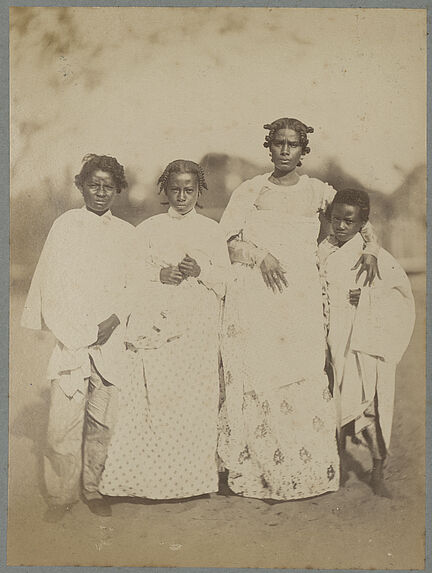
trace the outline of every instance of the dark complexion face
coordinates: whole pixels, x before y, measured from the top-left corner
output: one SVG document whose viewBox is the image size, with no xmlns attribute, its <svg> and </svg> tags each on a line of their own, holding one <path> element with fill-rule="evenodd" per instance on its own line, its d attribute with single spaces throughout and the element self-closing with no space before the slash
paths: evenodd
<svg viewBox="0 0 432 573">
<path fill-rule="evenodd" d="M 331 215 L 331 222 L 335 236 L 340 242 L 345 243 L 354 237 L 361 229 L 365 222 L 360 217 L 360 207 L 346 204 L 339 204 L 337 203 L 333 205 Z"/>
<path fill-rule="evenodd" d="M 270 146 L 271 158 L 277 173 L 282 175 L 294 171 L 302 156 L 302 147 L 301 147 L 299 134 L 295 131 L 289 128 L 285 128 L 277 131 L 274 136 Z"/>
<path fill-rule="evenodd" d="M 115 200 L 117 193 L 117 189 L 112 175 L 108 172 L 100 170 L 95 170 L 86 180 L 80 189 L 84 199 L 87 209 L 98 215 L 102 215 L 110 209 Z"/>
<path fill-rule="evenodd" d="M 165 193 L 170 205 L 174 210 L 183 215 L 189 212 L 195 207 L 199 193 L 199 185 L 197 176 L 193 173 L 172 173 L 169 177 Z"/>
</svg>

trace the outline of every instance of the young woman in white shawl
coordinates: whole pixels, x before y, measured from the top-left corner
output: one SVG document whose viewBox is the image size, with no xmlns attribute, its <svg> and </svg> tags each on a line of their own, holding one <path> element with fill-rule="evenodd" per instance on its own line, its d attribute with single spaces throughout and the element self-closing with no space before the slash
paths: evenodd
<svg viewBox="0 0 432 573">
<path fill-rule="evenodd" d="M 156 499 L 185 498 L 218 491 L 218 468 L 216 459 L 219 394 L 219 345 L 221 301 L 225 294 L 225 284 L 230 265 L 226 243 L 218 223 L 197 213 L 195 209 L 198 197 L 207 187 L 201 167 L 192 161 L 176 160 L 168 165 L 159 180 L 160 189 L 169 202 L 169 212 L 146 219 L 136 230 L 136 257 L 133 263 L 128 286 L 132 303 L 127 332 L 130 361 L 130 375 L 127 389 L 121 393 L 117 427 L 109 450 L 100 489 L 103 493 L 115 496 L 135 496 Z"/>
<path fill-rule="evenodd" d="M 229 472 L 228 485 L 236 494 L 263 499 L 284 500 L 309 497 L 336 490 L 339 484 L 339 463 L 336 440 L 336 414 L 325 371 L 325 340 L 321 287 L 317 266 L 317 240 L 320 228 L 320 216 L 337 192 L 330 186 L 320 180 L 296 173 L 302 157 L 309 152 L 308 135 L 314 129 L 293 118 L 283 118 L 264 126 L 269 132 L 263 145 L 270 150 L 273 171 L 246 181 L 234 191 L 220 223 L 229 246 L 233 277 L 227 286 L 222 345 L 226 399 L 222 409 L 219 454 Z M 358 260 L 359 274 L 366 270 L 366 282 L 371 282 L 377 271 L 375 254 L 378 249 L 370 228 L 362 231 L 369 248 Z"/>
<path fill-rule="evenodd" d="M 369 196 L 365 191 L 348 189 L 337 193 L 327 212 L 332 224 L 332 233 L 320 245 L 318 250 L 320 267 L 328 304 L 328 343 L 334 375 L 334 395 L 336 399 L 341 437 L 342 468 L 344 469 L 344 448 L 347 434 L 363 435 L 370 450 L 372 459 L 371 488 L 376 495 L 392 497 L 384 482 L 383 468 L 389 449 L 393 415 L 396 367 L 407 347 L 411 337 L 415 320 L 414 301 L 408 277 L 398 262 L 385 249 L 380 249 L 378 257 L 381 280 L 375 280 L 369 288 L 358 288 L 352 268 L 363 250 L 364 242 L 360 232 L 368 220 L 370 208 Z M 348 478 L 347 471 L 343 471 L 344 480 Z"/>
</svg>

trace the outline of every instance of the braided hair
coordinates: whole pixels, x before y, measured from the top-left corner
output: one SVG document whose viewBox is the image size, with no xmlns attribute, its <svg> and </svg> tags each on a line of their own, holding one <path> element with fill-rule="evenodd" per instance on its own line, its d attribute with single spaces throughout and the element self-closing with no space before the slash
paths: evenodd
<svg viewBox="0 0 432 573">
<path fill-rule="evenodd" d="M 300 121 L 294 118 L 280 118 L 269 124 L 266 124 L 262 127 L 270 131 L 265 137 L 263 145 L 266 149 L 270 147 L 275 137 L 277 131 L 281 129 L 291 129 L 298 133 L 301 147 L 302 147 L 302 155 L 308 154 L 311 150 L 308 146 L 309 141 L 307 134 L 314 132 L 314 128 L 306 125 Z M 301 166 L 301 162 L 299 162 L 297 166 Z"/>
<path fill-rule="evenodd" d="M 169 163 L 158 180 L 159 189 L 159 193 L 166 191 L 169 178 L 172 173 L 192 173 L 196 175 L 199 187 L 199 196 L 204 191 L 208 189 L 203 170 L 199 164 L 189 160 L 178 159 Z"/>
<path fill-rule="evenodd" d="M 327 209 L 326 214 L 327 219 L 331 220 L 332 207 L 336 204 L 345 204 L 359 207 L 359 214 L 362 221 L 367 223 L 370 212 L 370 201 L 368 193 L 366 191 L 353 189 L 348 188 L 337 192 L 332 202 Z"/>
<path fill-rule="evenodd" d="M 83 164 L 80 173 L 75 176 L 74 180 L 77 187 L 81 189 L 87 180 L 95 171 L 99 170 L 110 173 L 115 183 L 118 193 L 127 188 L 128 184 L 125 176 L 124 167 L 118 162 L 116 158 L 104 155 L 88 154 L 82 159 Z"/>
</svg>

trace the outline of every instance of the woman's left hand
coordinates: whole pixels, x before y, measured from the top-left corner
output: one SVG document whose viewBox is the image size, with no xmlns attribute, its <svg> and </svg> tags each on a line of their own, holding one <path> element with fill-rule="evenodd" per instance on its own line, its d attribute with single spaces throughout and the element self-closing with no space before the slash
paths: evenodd
<svg viewBox="0 0 432 573">
<path fill-rule="evenodd" d="M 201 272 L 201 269 L 198 264 L 196 260 L 191 257 L 187 254 L 183 259 L 178 266 L 179 269 L 182 274 L 187 277 L 193 277 L 195 278 L 199 276 Z"/>
<path fill-rule="evenodd" d="M 356 276 L 356 282 L 358 281 L 363 272 L 366 272 L 366 277 L 363 286 L 370 286 L 373 282 L 376 277 L 381 278 L 378 266 L 377 258 L 373 255 L 369 254 L 363 254 L 359 259 L 356 264 L 352 269 L 353 270 L 359 268 L 358 272 Z"/>
<path fill-rule="evenodd" d="M 281 265 L 278 259 L 270 253 L 268 253 L 261 262 L 260 267 L 263 279 L 268 288 L 272 288 L 273 292 L 277 292 L 277 288 L 281 294 L 284 289 L 288 287 L 288 283 L 285 277 L 285 271 Z"/>
</svg>

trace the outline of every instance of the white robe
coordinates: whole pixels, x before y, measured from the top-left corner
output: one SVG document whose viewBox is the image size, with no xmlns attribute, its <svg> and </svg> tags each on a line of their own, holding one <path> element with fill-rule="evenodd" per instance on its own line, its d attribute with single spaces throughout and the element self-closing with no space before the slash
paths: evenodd
<svg viewBox="0 0 432 573">
<path fill-rule="evenodd" d="M 221 301 L 230 267 L 226 243 L 217 223 L 192 211 L 182 216 L 171 209 L 167 213 L 150 218 L 136 228 L 136 259 L 128 283 L 132 308 L 126 338 L 138 348 L 137 352 L 129 352 L 129 378 L 119 398 L 118 420 L 108 454 L 100 486 L 101 493 L 117 496 L 137 496 L 157 499 L 182 498 L 218 491 L 218 475 L 216 459 L 219 394 L 219 342 Z M 160 283 L 160 270 L 164 267 L 179 264 L 186 254 L 196 259 L 201 269 L 198 278 L 189 277 L 176 286 Z"/>
<path fill-rule="evenodd" d="M 124 334 L 127 305 L 125 289 L 127 262 L 130 251 L 133 228 L 130 224 L 112 215 L 109 211 L 100 217 L 84 208 L 68 210 L 55 221 L 49 233 L 35 271 L 22 316 L 22 326 L 33 329 L 49 329 L 57 340 L 49 363 L 47 375 L 48 379 L 59 379 L 61 388 L 67 396 L 71 397 L 78 391 L 86 394 L 86 380 L 90 375 L 90 355 L 102 377 L 117 386 L 121 386 L 124 368 L 122 364 Z M 98 324 L 115 313 L 121 322 L 107 342 L 101 346 L 91 346 L 98 338 Z"/>
<path fill-rule="evenodd" d="M 227 238 L 238 236 L 247 244 L 240 244 L 243 260 L 236 255 L 232 267 L 233 279 L 228 283 L 224 313 L 222 345 L 226 397 L 220 415 L 221 430 L 219 444 L 219 454 L 229 471 L 229 486 L 234 492 L 248 497 L 282 499 L 298 499 L 336 490 L 339 484 L 335 410 L 325 373 L 325 336 L 322 311 L 322 294 L 316 259 L 317 241 L 320 226 L 319 215 L 333 198 L 335 190 L 321 181 L 303 175 L 295 185 L 284 186 L 271 183 L 268 173 L 243 183 L 233 194 L 220 223 Z M 287 288 L 281 293 L 275 293 L 265 285 L 259 266 L 260 260 L 267 251 L 277 257 L 286 271 Z"/>
<path fill-rule="evenodd" d="M 385 250 L 381 249 L 378 256 L 378 264 L 382 280 L 376 278 L 371 287 L 363 287 L 357 308 L 349 303 L 349 290 L 359 288 L 355 280 L 357 271 L 352 270 L 363 250 L 363 238 L 358 234 L 339 248 L 333 237 L 328 238 L 319 245 L 318 253 L 321 275 L 323 279 L 329 307 L 329 321 L 328 344 L 335 376 L 335 383 L 340 395 L 339 400 L 340 424 L 344 425 L 353 420 L 360 420 L 377 393 L 379 422 L 387 451 L 390 442 L 395 386 L 395 369 L 407 347 L 411 337 L 415 320 L 414 303 L 409 280 L 399 263 Z"/>
</svg>

